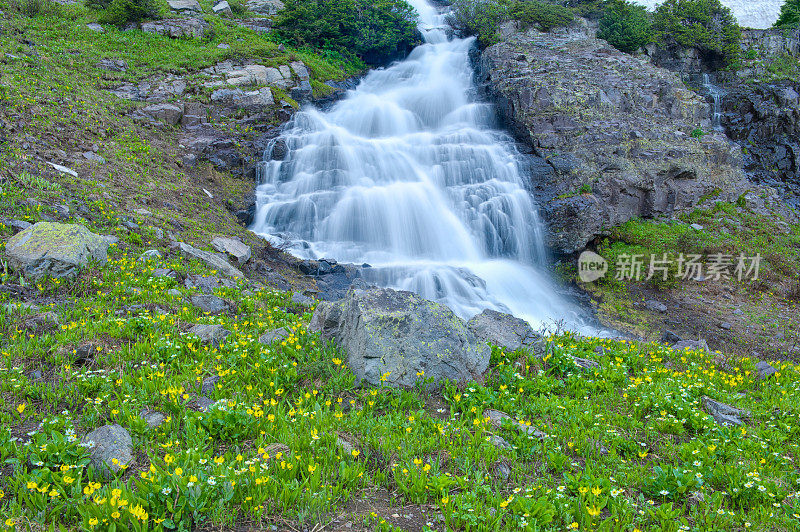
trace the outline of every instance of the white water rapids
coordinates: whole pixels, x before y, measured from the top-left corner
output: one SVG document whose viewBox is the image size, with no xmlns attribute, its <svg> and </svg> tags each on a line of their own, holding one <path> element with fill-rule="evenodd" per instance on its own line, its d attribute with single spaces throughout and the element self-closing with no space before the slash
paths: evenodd
<svg viewBox="0 0 800 532">
<path fill-rule="evenodd" d="M 496 128 L 493 106 L 478 100 L 468 53 L 474 39 L 448 39 L 444 16 L 423 0 L 413 0 L 425 43 L 413 50 L 407 59 L 369 73 L 354 90 L 325 113 L 309 106 L 297 113 L 284 132 L 288 155 L 281 161 L 265 161 L 261 166 L 253 231 L 273 240 L 277 237 L 291 243 L 288 251 L 302 258 L 332 258 L 340 262 L 372 265 L 362 271 L 367 282 L 412 291 L 448 306 L 465 319 L 487 308 L 509 312 L 539 327 L 563 320 L 569 328 L 586 330 L 576 308 L 556 291 L 546 272 L 546 256 L 537 211 L 530 193 L 525 189 L 512 139 Z"/>
</svg>

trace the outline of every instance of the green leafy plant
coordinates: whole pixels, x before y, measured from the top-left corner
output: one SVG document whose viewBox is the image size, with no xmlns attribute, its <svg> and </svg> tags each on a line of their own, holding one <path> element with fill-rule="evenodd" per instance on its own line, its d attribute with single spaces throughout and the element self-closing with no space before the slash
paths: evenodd
<svg viewBox="0 0 800 532">
<path fill-rule="evenodd" d="M 130 23 L 137 23 L 143 20 L 159 18 L 160 12 L 160 6 L 157 0 L 111 0 L 101 17 L 103 22 L 120 26 Z"/>
<path fill-rule="evenodd" d="M 278 16 L 274 26 L 277 38 L 296 45 L 338 51 L 346 55 L 355 55 L 370 64 L 381 64 L 394 58 L 417 43 L 416 14 L 411 6 L 403 0 L 380 0 L 376 2 L 365 0 L 316 0 L 308 2 L 303 0 L 288 0 Z"/>
<path fill-rule="evenodd" d="M 786 0 L 782 6 L 778 20 L 774 24 L 775 27 L 792 27 L 797 26 L 800 21 L 800 0 Z"/>
<path fill-rule="evenodd" d="M 542 31 L 549 31 L 553 28 L 570 24 L 574 19 L 573 11 L 567 7 L 537 0 L 525 1 L 499 0 L 456 0 L 453 5 L 453 10 L 450 16 L 450 21 L 453 26 L 468 34 L 476 36 L 481 46 L 488 46 L 498 41 L 498 28 L 507 21 L 518 21 L 523 28 L 534 27 Z"/>
<path fill-rule="evenodd" d="M 717 0 L 667 0 L 656 8 L 654 16 L 654 29 L 660 41 L 667 43 L 676 43 L 681 46 L 698 48 L 703 53 L 719 56 L 731 68 L 735 68 L 739 63 L 741 30 L 730 9 Z"/>
<path fill-rule="evenodd" d="M 652 23 L 651 16 L 644 7 L 625 0 L 612 0 L 607 6 L 599 23 L 598 38 L 606 40 L 617 49 L 629 53 L 634 52 L 652 41 Z"/>
</svg>

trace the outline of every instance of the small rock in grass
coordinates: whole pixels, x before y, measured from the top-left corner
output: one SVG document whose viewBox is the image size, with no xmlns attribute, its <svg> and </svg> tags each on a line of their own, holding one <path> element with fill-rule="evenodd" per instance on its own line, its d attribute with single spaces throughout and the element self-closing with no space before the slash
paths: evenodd
<svg viewBox="0 0 800 532">
<path fill-rule="evenodd" d="M 152 273 L 152 277 L 157 278 L 167 277 L 170 278 L 175 278 L 176 274 L 173 270 L 166 268 L 155 268 Z"/>
<path fill-rule="evenodd" d="M 694 223 L 690 225 L 691 228 L 697 231 L 702 231 L 704 228 L 705 227 L 701 225 L 696 223 Z"/>
<path fill-rule="evenodd" d="M 291 335 L 290 331 L 284 327 L 274 329 L 266 332 L 266 333 L 259 337 L 259 343 L 266 345 L 271 344 L 276 341 L 280 341 Z"/>
<path fill-rule="evenodd" d="M 133 444 L 130 433 L 118 424 L 102 426 L 86 435 L 82 441 L 90 446 L 91 464 L 104 476 L 120 471 L 121 467 L 130 465 L 133 461 Z"/>
<path fill-rule="evenodd" d="M 511 471 L 508 465 L 504 462 L 501 461 L 494 465 L 494 471 L 495 475 L 505 481 L 509 479 Z"/>
<path fill-rule="evenodd" d="M 213 375 L 207 377 L 203 379 L 201 387 L 201 396 L 207 396 L 211 395 L 216 388 L 217 383 L 220 381 L 220 377 L 217 375 Z"/>
<path fill-rule="evenodd" d="M 491 435 L 488 439 L 489 442 L 493 444 L 497 448 L 505 450 L 510 450 L 514 447 L 505 440 L 505 439 L 500 436 L 496 435 Z"/>
<path fill-rule="evenodd" d="M 171 296 L 174 297 L 181 297 L 182 295 L 182 293 L 178 290 L 173 288 L 166 291 L 166 294 Z"/>
<path fill-rule="evenodd" d="M 157 259 L 163 257 L 159 250 L 155 249 L 149 249 L 142 253 L 139 259 L 144 261 L 152 259 Z"/>
<path fill-rule="evenodd" d="M 193 295 L 191 298 L 191 303 L 204 312 L 214 315 L 224 312 L 229 307 L 226 301 L 216 296 L 210 295 Z"/>
<path fill-rule="evenodd" d="M 484 412 L 484 417 L 489 417 L 491 424 L 498 429 L 502 428 L 504 424 L 508 424 L 523 432 L 540 439 L 544 439 L 547 435 L 534 427 L 517 421 L 507 414 L 497 410 L 490 409 Z"/>
<path fill-rule="evenodd" d="M 707 396 L 702 396 L 702 405 L 710 415 L 711 414 L 717 423 L 724 426 L 734 426 L 743 425 L 742 417 L 749 417 L 750 413 L 745 410 L 739 409 L 712 399 Z"/>
<path fill-rule="evenodd" d="M 667 312 L 668 308 L 665 304 L 655 300 L 649 300 L 645 302 L 645 307 L 649 310 L 656 312 L 663 313 Z"/>
<path fill-rule="evenodd" d="M 719 324 L 719 327 L 724 330 L 731 330 L 732 326 L 729 322 L 723 322 Z"/>
<path fill-rule="evenodd" d="M 662 343 L 673 344 L 681 341 L 683 339 L 674 332 L 669 330 L 665 330 L 662 332 L 661 341 Z"/>
<path fill-rule="evenodd" d="M 144 410 L 140 415 L 144 420 L 150 428 L 156 428 L 162 424 L 166 419 L 164 415 L 157 411 Z"/>
<path fill-rule="evenodd" d="M 40 313 L 25 318 L 23 322 L 23 327 L 28 331 L 40 333 L 55 329 L 60 326 L 60 321 L 57 314 L 51 311 Z"/>
<path fill-rule="evenodd" d="M 767 362 L 763 361 L 759 361 L 756 366 L 757 371 L 759 380 L 764 380 L 775 374 L 777 371 L 777 369 Z"/>
<path fill-rule="evenodd" d="M 291 297 L 291 301 L 293 304 L 310 307 L 315 303 L 313 299 L 298 292 L 294 292 Z"/>
<path fill-rule="evenodd" d="M 220 325 L 209 325 L 199 324 L 201 325 L 196 325 L 189 329 L 188 333 L 198 336 L 203 344 L 211 344 L 218 347 L 223 340 L 229 336 L 231 332 L 225 329 Z"/>
</svg>

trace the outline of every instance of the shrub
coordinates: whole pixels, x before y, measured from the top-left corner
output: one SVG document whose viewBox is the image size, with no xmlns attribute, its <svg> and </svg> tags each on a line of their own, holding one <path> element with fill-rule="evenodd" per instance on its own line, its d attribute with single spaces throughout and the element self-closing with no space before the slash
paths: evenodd
<svg viewBox="0 0 800 532">
<path fill-rule="evenodd" d="M 523 27 L 535 27 L 542 31 L 548 31 L 555 27 L 566 26 L 573 21 L 574 15 L 572 10 L 564 6 L 536 0 L 456 0 L 453 5 L 450 21 L 453 26 L 471 35 L 475 35 L 482 46 L 488 46 L 498 41 L 498 28 L 505 22 L 512 20 L 518 21 Z"/>
<path fill-rule="evenodd" d="M 50 0 L 23 0 L 20 5 L 22 13 L 30 17 L 33 17 L 43 15 L 55 15 L 59 14 L 60 5 Z"/>
<path fill-rule="evenodd" d="M 730 9 L 722 5 L 719 0 L 665 0 L 656 10 L 654 17 L 654 25 L 658 38 L 665 42 L 674 42 L 682 46 L 698 48 L 701 52 L 715 54 L 723 58 L 729 67 L 735 67 L 739 62 L 741 31 Z"/>
<path fill-rule="evenodd" d="M 797 26 L 800 21 L 800 0 L 786 0 L 784 4 L 782 5 L 779 17 L 775 24 L 775 27 Z"/>
<path fill-rule="evenodd" d="M 278 15 L 275 25 L 276 37 L 298 46 L 311 46 L 318 49 L 335 50 L 347 55 L 355 55 L 372 64 L 381 64 L 392 59 L 418 42 L 416 26 L 416 15 L 412 7 L 403 0 L 286 0 L 284 8 Z"/>
<path fill-rule="evenodd" d="M 598 37 L 607 41 L 616 48 L 624 52 L 632 53 L 652 41 L 652 25 L 651 18 L 645 7 L 634 4 L 626 0 L 612 0 L 607 6 L 599 24 Z"/>
<path fill-rule="evenodd" d="M 515 2 L 510 9 L 511 19 L 518 21 L 525 27 L 529 27 L 533 26 L 542 31 L 549 31 L 556 27 L 561 27 L 569 25 L 575 19 L 572 10 L 560 5 L 537 1 L 527 1 L 523 0 Z"/>
<path fill-rule="evenodd" d="M 159 18 L 160 12 L 160 6 L 157 0 L 111 0 L 100 19 L 104 22 L 120 26 L 132 22 L 141 22 L 142 20 Z"/>
</svg>

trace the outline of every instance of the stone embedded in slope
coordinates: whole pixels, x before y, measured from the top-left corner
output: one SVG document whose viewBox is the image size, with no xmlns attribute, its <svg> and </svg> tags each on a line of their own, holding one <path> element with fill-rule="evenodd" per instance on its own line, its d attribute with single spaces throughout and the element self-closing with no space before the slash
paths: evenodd
<svg viewBox="0 0 800 532">
<path fill-rule="evenodd" d="M 167 0 L 170 8 L 175 11 L 182 12 L 202 12 L 202 8 L 197 0 Z"/>
<path fill-rule="evenodd" d="M 213 315 L 220 314 L 228 309 L 228 305 L 226 301 L 214 295 L 191 295 L 191 303 L 204 312 Z"/>
<path fill-rule="evenodd" d="M 141 28 L 143 32 L 157 34 L 169 37 L 174 39 L 190 37 L 195 38 L 201 38 L 205 36 L 210 29 L 210 25 L 201 19 L 193 18 L 174 18 L 142 23 Z"/>
<path fill-rule="evenodd" d="M 718 424 L 726 426 L 734 426 L 743 425 L 742 417 L 749 417 L 750 413 L 745 410 L 739 409 L 712 399 L 707 396 L 702 396 L 702 405 L 706 410 L 715 420 Z"/>
<path fill-rule="evenodd" d="M 197 336 L 203 344 L 209 344 L 217 347 L 232 333 L 220 325 L 214 325 L 198 324 L 189 329 L 188 333 Z"/>
<path fill-rule="evenodd" d="M 223 0 L 212 7 L 212 11 L 217 14 L 231 14 L 232 10 L 230 4 L 225 0 Z"/>
<path fill-rule="evenodd" d="M 547 436 L 544 432 L 540 431 L 534 427 L 515 420 L 506 413 L 496 410 L 491 409 L 484 411 L 484 417 L 488 417 L 491 424 L 498 429 L 502 428 L 504 425 L 511 426 L 522 432 L 539 439 L 545 439 Z"/>
<path fill-rule="evenodd" d="M 10 267 L 28 277 L 37 278 L 49 275 L 55 277 L 68 277 L 76 275 L 81 268 L 94 260 L 102 265 L 106 263 L 109 244 L 102 236 L 92 233 L 82 225 L 40 222 L 14 235 L 8 240 L 5 251 Z"/>
<path fill-rule="evenodd" d="M 274 15 L 285 6 L 281 0 L 248 0 L 247 5 L 249 10 L 258 13 L 269 15 Z"/>
<path fill-rule="evenodd" d="M 156 104 L 144 107 L 141 111 L 157 120 L 164 122 L 169 125 L 174 126 L 180 122 L 183 112 L 178 105 L 164 103 L 166 104 Z"/>
<path fill-rule="evenodd" d="M 219 254 L 201 250 L 183 242 L 177 242 L 176 246 L 185 257 L 198 259 L 204 262 L 209 266 L 216 269 L 221 273 L 233 277 L 245 277 L 243 273 L 228 262 L 224 256 Z"/>
<path fill-rule="evenodd" d="M 212 240 L 211 244 L 218 252 L 227 254 L 230 257 L 234 259 L 241 265 L 243 265 L 249 261 L 251 257 L 251 248 L 247 245 L 237 238 L 229 238 L 217 237 Z"/>
<path fill-rule="evenodd" d="M 104 476 L 108 476 L 121 470 L 121 466 L 129 466 L 133 461 L 133 444 L 130 433 L 118 424 L 102 426 L 87 434 L 82 441 L 90 445 L 91 464 Z"/>
<path fill-rule="evenodd" d="M 490 348 L 476 339 L 463 322 L 446 306 L 423 299 L 414 293 L 381 288 L 351 289 L 343 300 L 335 303 L 323 302 L 318 305 L 308 329 L 321 332 L 322 339 L 335 339 L 347 354 L 348 365 L 359 380 L 363 379 L 374 385 L 411 386 L 419 379 L 418 373 L 424 372 L 424 376 L 438 382 L 444 379 L 460 382 L 470 381 L 479 378 L 487 368 L 490 356 Z"/>
<path fill-rule="evenodd" d="M 541 338 L 526 321 L 512 315 L 489 309 L 486 309 L 468 321 L 467 326 L 477 339 L 488 342 L 494 345 L 513 351 L 529 346 Z"/>
<path fill-rule="evenodd" d="M 258 338 L 259 343 L 267 345 L 271 344 L 276 341 L 280 341 L 286 338 L 291 335 L 290 331 L 284 327 L 275 329 L 269 330 Z"/>
</svg>

